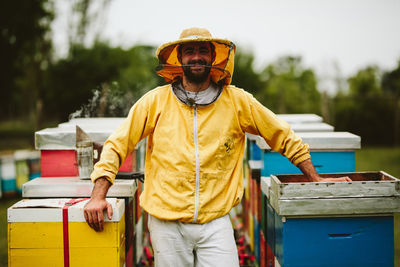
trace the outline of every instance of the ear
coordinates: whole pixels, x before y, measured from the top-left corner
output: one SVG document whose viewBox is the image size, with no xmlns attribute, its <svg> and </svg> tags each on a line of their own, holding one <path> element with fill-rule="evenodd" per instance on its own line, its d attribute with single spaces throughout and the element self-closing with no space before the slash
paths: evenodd
<svg viewBox="0 0 400 267">
<path fill-rule="evenodd" d="M 216 57 L 216 53 L 214 48 L 212 51 L 212 56 L 211 54 L 212 58 L 211 62 L 215 62 L 214 61 Z"/>
<path fill-rule="evenodd" d="M 182 49 L 181 45 L 178 45 L 177 50 L 177 58 L 180 64 L 182 64 Z"/>
<path fill-rule="evenodd" d="M 211 62 L 215 62 L 214 61 L 216 57 L 216 54 L 215 47 L 212 42 L 209 42 L 210 46 L 211 54 L 211 60 L 212 58 Z"/>
</svg>

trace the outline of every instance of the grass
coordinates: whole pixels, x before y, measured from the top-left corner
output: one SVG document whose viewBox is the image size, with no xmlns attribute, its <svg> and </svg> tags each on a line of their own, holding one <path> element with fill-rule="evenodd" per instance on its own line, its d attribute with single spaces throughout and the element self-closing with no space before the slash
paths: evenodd
<svg viewBox="0 0 400 267">
<path fill-rule="evenodd" d="M 17 196 L 16 197 L 8 198 L 2 198 L 0 201 L 0 266 L 7 266 L 8 264 L 8 250 L 7 231 L 7 208 L 11 206 L 15 203 L 19 201 L 21 198 Z"/>
<path fill-rule="evenodd" d="M 374 148 L 363 148 L 356 152 L 356 171 L 384 171 L 400 179 L 400 147 L 396 148 L 386 148 L 378 147 Z M 7 266 L 8 259 L 7 256 L 7 208 L 16 202 L 20 200 L 20 198 L 16 197 L 14 198 L 6 198 L 0 199 L 0 266 Z"/>
<path fill-rule="evenodd" d="M 384 171 L 389 174 L 395 177 L 400 179 L 400 147 L 393 148 L 375 147 L 367 147 L 356 151 L 356 171 Z"/>
<path fill-rule="evenodd" d="M 0 121 L 0 151 L 8 150 L 25 149 L 34 149 L 34 139 L 35 127 L 31 121 L 27 119 L 23 120 L 18 120 Z M 53 121 L 50 121 L 43 124 L 40 129 L 51 127 L 55 127 L 58 123 Z"/>
</svg>

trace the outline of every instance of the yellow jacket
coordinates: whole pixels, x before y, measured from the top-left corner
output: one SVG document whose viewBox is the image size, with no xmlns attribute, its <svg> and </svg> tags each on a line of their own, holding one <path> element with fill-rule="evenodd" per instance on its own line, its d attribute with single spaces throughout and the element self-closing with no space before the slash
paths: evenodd
<svg viewBox="0 0 400 267">
<path fill-rule="evenodd" d="M 302 143 L 301 139 L 295 135 L 288 124 L 275 116 L 271 111 L 260 104 L 251 94 L 231 85 L 226 85 L 218 99 L 209 105 L 191 107 L 178 100 L 171 89 L 171 85 L 165 85 L 148 92 L 132 107 L 127 118 L 105 143 L 100 161 L 96 165 L 91 176 L 93 183 L 97 178 L 104 177 L 113 182 L 119 166 L 141 139 L 148 137 L 145 167 L 145 177 L 144 190 L 140 197 L 140 204 L 145 211 L 158 218 L 168 220 L 178 220 L 184 222 L 205 223 L 226 214 L 240 202 L 243 194 L 242 161 L 245 144 L 245 132 L 262 136 L 273 150 L 280 152 L 296 165 L 310 157 L 308 146 Z"/>
</svg>

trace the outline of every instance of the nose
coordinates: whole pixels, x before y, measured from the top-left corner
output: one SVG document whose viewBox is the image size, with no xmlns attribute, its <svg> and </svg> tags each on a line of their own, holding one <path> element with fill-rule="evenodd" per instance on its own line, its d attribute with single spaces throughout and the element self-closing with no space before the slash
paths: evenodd
<svg viewBox="0 0 400 267">
<path fill-rule="evenodd" d="M 196 60 L 201 58 L 201 54 L 200 54 L 199 50 L 196 49 L 193 53 L 192 56 L 192 60 Z"/>
</svg>

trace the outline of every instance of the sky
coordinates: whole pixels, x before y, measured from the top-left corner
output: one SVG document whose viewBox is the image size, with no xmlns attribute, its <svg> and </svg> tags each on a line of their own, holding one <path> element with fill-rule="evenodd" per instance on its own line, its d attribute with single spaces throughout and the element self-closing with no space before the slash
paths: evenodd
<svg viewBox="0 0 400 267">
<path fill-rule="evenodd" d="M 256 58 L 256 68 L 261 68 L 286 55 L 301 56 L 304 67 L 313 68 L 320 80 L 328 80 L 336 75 L 352 76 L 360 69 L 369 65 L 376 65 L 385 70 L 390 70 L 396 67 L 400 57 L 400 0 L 234 0 L 204 0 L 200 1 L 184 0 L 111 0 L 102 20 L 97 23 L 89 33 L 95 32 L 115 46 L 130 47 L 136 44 L 147 44 L 158 46 L 163 43 L 176 40 L 183 29 L 196 26 L 207 28 L 213 36 L 232 40 L 239 49 L 253 52 Z M 58 15 L 54 25 L 54 42 L 60 56 L 67 50 L 68 6 L 69 0 L 57 0 Z"/>
</svg>

